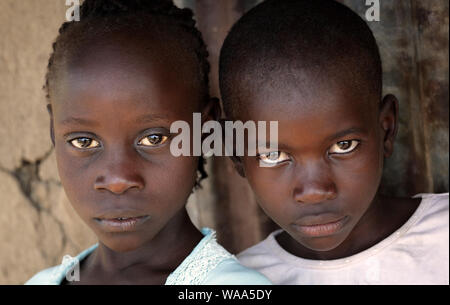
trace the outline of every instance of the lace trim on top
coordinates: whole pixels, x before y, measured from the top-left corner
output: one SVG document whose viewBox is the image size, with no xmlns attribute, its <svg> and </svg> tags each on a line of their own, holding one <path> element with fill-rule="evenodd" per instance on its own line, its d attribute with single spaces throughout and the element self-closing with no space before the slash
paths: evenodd
<svg viewBox="0 0 450 305">
<path fill-rule="evenodd" d="M 232 258 L 236 260 L 235 256 L 230 253 L 217 243 L 215 231 L 208 228 L 203 228 L 202 233 L 206 235 L 200 242 L 193 251 L 166 280 L 166 285 L 198 285 L 203 283 L 209 273 L 220 264 L 223 260 Z"/>
</svg>

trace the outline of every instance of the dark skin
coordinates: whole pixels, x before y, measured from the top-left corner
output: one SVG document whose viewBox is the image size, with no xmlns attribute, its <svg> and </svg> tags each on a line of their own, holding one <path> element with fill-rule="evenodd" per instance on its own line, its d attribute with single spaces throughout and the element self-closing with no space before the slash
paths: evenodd
<svg viewBox="0 0 450 305">
<path fill-rule="evenodd" d="M 321 82 L 317 74 L 306 73 L 299 78 L 315 80 L 296 86 L 287 84 L 274 88 L 253 90 L 236 85 L 236 90 L 245 90 L 244 110 L 237 120 L 278 121 L 278 153 L 270 155 L 268 150 L 260 149 L 257 157 L 246 156 L 233 159 L 238 172 L 247 178 L 261 207 L 284 231 L 276 237 L 279 245 L 292 254 L 306 259 L 329 260 L 347 257 L 369 248 L 387 237 L 404 224 L 416 210 L 421 199 L 399 198 L 387 198 L 377 194 L 382 174 L 384 159 L 392 154 L 394 141 L 397 130 L 398 102 L 394 96 L 388 95 L 380 102 L 376 94 L 367 94 L 368 90 L 355 90 L 352 82 L 343 75 Z M 272 167 L 261 167 L 259 161 L 271 163 Z"/>
<path fill-rule="evenodd" d="M 215 119 L 218 109 L 217 101 L 202 101 L 202 90 L 197 76 L 198 64 L 194 54 L 180 53 L 181 46 L 172 37 L 149 37 L 148 33 L 130 33 L 122 30 L 85 47 L 81 55 L 74 55 L 61 71 L 50 97 L 51 135 L 54 142 L 59 174 L 66 193 L 73 207 L 86 224 L 94 231 L 99 240 L 99 247 L 80 264 L 80 281 L 69 284 L 164 284 L 167 278 L 190 253 L 203 237 L 189 219 L 185 206 L 197 178 L 198 157 L 174 157 L 170 152 L 170 142 L 173 137 L 169 132 L 172 121 L 182 120 L 192 123 L 192 112 L 201 112 L 204 120 Z M 131 230 L 116 232 L 102 226 L 97 219 L 104 217 L 116 217 L 124 215 L 145 216 L 149 219 Z"/>
</svg>

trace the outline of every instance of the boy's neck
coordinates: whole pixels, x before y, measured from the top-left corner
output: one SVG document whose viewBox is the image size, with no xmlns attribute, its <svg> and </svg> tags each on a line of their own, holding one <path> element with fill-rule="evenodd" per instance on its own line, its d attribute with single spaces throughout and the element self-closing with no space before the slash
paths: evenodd
<svg viewBox="0 0 450 305">
<path fill-rule="evenodd" d="M 305 259 L 320 260 L 331 260 L 345 258 L 356 254 L 368 249 L 377 244 L 392 234 L 408 221 L 414 213 L 421 202 L 420 198 L 416 199 L 408 198 L 391 198 L 377 195 L 369 208 L 349 235 L 339 246 L 329 251 L 315 251 L 303 246 L 294 239 L 285 231 L 284 231 L 276 237 L 278 244 L 287 251 L 292 254 Z"/>
<path fill-rule="evenodd" d="M 185 209 L 164 228 L 150 242 L 136 250 L 131 252 L 121 253 L 115 252 L 108 248 L 100 242 L 98 248 L 81 263 L 80 274 L 81 281 L 83 281 L 83 273 L 87 283 L 120 284 L 164 284 L 169 274 L 174 271 L 191 252 L 203 237 L 202 235 L 192 223 Z"/>
</svg>

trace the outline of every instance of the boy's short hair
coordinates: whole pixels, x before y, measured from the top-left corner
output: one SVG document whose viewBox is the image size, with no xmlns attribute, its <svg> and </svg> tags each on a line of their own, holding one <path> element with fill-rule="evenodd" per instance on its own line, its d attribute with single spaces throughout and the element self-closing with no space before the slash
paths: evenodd
<svg viewBox="0 0 450 305">
<path fill-rule="evenodd" d="M 322 75 L 319 79 L 315 78 L 314 81 L 325 82 L 337 77 L 346 81 L 357 90 L 381 98 L 382 80 L 382 71 L 379 50 L 371 30 L 362 18 L 345 6 L 332 0 L 267 0 L 246 13 L 233 27 L 227 37 L 221 50 L 219 67 L 220 87 L 226 115 L 232 118 L 243 109 L 240 100 L 245 99 L 245 95 L 270 84 L 270 89 L 300 82 L 299 73 L 304 71 Z"/>
</svg>

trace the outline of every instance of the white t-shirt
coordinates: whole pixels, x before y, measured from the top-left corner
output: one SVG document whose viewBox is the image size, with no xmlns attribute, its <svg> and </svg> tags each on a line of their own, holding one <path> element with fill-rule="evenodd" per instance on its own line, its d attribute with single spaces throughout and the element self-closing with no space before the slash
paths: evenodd
<svg viewBox="0 0 450 305">
<path fill-rule="evenodd" d="M 449 194 L 419 194 L 413 197 L 422 197 L 422 201 L 415 212 L 405 224 L 395 232 L 382 241 L 370 248 L 354 255 L 345 258 L 333 260 L 315 260 L 305 259 L 292 255 L 281 247 L 274 237 L 283 231 L 279 230 L 272 233 L 263 241 L 239 254 L 238 258 L 243 265 L 257 270 L 263 274 L 275 284 L 283 285 L 302 284 L 310 285 L 325 284 L 345 284 L 449 284 Z"/>
</svg>

